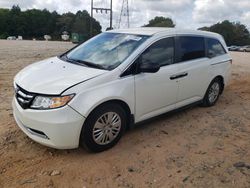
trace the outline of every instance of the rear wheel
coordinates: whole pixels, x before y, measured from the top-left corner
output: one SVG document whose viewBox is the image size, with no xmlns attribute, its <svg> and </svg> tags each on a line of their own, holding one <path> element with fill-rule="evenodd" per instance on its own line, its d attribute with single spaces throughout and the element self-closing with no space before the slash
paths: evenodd
<svg viewBox="0 0 250 188">
<path fill-rule="evenodd" d="M 81 134 L 80 143 L 85 146 L 88 150 L 95 152 L 100 152 L 108 149 L 114 146 L 120 139 L 125 130 L 126 124 L 126 113 L 123 108 L 119 105 L 115 103 L 108 103 L 103 105 L 102 105 L 94 110 L 89 116 L 86 121 L 83 127 Z"/>
<path fill-rule="evenodd" d="M 218 78 L 217 78 L 213 80 L 210 84 L 208 88 L 202 103 L 202 106 L 207 107 L 209 107 L 215 105 L 218 100 L 222 90 L 222 81 Z"/>
</svg>

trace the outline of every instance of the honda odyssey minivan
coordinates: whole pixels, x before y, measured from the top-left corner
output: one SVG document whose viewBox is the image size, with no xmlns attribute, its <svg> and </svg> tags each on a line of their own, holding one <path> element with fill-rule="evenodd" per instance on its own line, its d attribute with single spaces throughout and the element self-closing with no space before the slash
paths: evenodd
<svg viewBox="0 0 250 188">
<path fill-rule="evenodd" d="M 232 61 L 222 37 L 216 33 L 160 28 L 136 28 L 138 29 L 115 30 L 102 33 L 82 44 L 57 57 L 47 59 L 28 66 L 18 73 L 14 79 L 15 96 L 13 100 L 14 117 L 19 127 L 33 140 L 47 146 L 60 149 L 69 149 L 76 148 L 81 145 L 94 152 L 99 152 L 110 148 L 118 142 L 127 128 L 134 124 L 161 114 L 195 103 L 199 103 L 207 107 L 214 105 L 223 91 L 229 80 Z"/>
</svg>

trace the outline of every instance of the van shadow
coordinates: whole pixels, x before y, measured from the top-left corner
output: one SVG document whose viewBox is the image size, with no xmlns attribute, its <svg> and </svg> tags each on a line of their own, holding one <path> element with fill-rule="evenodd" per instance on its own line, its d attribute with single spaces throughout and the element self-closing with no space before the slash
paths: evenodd
<svg viewBox="0 0 250 188">
<path fill-rule="evenodd" d="M 192 104 L 169 112 L 159 115 L 143 121 L 135 124 L 134 123 L 133 127 L 129 132 L 134 130 L 136 131 L 140 131 L 142 129 L 148 128 L 150 125 L 150 127 L 153 125 L 159 126 L 158 125 L 156 122 L 163 122 L 170 119 L 175 118 L 178 116 L 183 115 L 183 113 L 188 112 L 186 111 L 191 111 L 193 109 L 198 108 L 200 103 L 197 102 L 197 103 Z"/>
</svg>

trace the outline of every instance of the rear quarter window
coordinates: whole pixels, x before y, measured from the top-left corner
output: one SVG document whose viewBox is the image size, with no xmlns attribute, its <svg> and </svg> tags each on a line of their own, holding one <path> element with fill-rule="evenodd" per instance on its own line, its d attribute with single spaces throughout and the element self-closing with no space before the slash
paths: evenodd
<svg viewBox="0 0 250 188">
<path fill-rule="evenodd" d="M 208 38 L 206 39 L 207 43 L 207 51 L 208 57 L 212 58 L 215 57 L 226 54 L 226 52 L 224 48 L 220 42 L 221 41 L 219 41 L 216 39 L 211 38 Z"/>
</svg>

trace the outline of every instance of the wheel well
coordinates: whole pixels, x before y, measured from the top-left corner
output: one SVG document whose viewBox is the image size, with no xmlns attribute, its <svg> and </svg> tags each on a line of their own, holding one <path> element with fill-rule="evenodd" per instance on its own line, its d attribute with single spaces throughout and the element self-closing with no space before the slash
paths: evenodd
<svg viewBox="0 0 250 188">
<path fill-rule="evenodd" d="M 220 80 L 222 88 L 220 92 L 221 95 L 224 89 L 224 78 L 220 75 L 218 76 L 217 76 L 213 79 L 217 79 Z"/>
<path fill-rule="evenodd" d="M 108 103 L 113 103 L 118 104 L 125 110 L 127 118 L 128 125 L 127 128 L 128 129 L 132 128 L 132 126 L 134 123 L 134 116 L 135 115 L 131 114 L 131 112 L 130 108 L 127 103 L 121 100 L 116 100 L 116 99 L 114 100 L 110 100 L 102 103 L 95 107 L 90 113 L 91 113 L 96 109 L 101 106 Z"/>
</svg>

